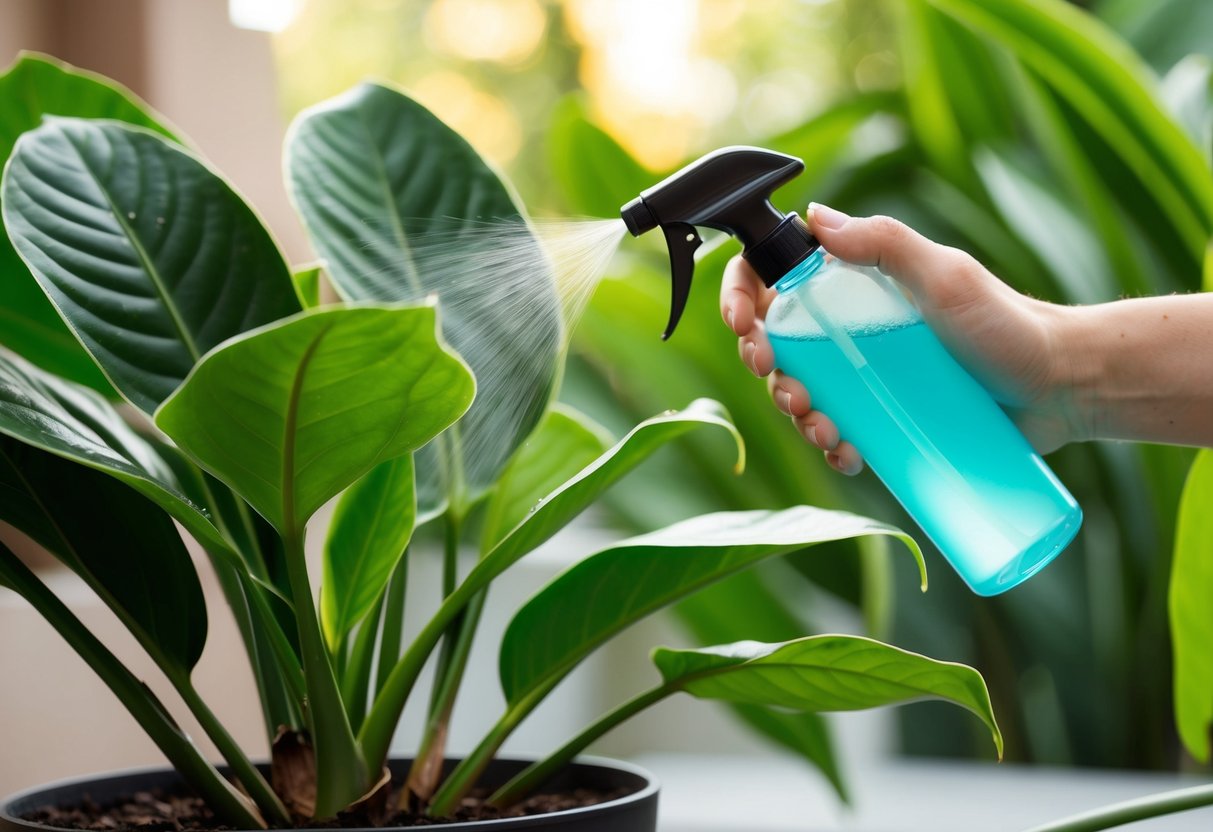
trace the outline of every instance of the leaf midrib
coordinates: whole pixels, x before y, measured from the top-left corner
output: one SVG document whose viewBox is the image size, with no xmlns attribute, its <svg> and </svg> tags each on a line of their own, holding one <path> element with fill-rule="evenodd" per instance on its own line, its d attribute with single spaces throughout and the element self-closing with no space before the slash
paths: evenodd
<svg viewBox="0 0 1213 832">
<path fill-rule="evenodd" d="M 293 377 L 291 391 L 288 398 L 286 416 L 284 423 L 281 494 L 282 502 L 283 532 L 294 536 L 301 530 L 296 527 L 295 507 L 295 483 L 296 429 L 302 390 L 308 368 L 320 344 L 332 328 L 333 323 L 326 323 L 319 330 L 302 355 Z"/>
<path fill-rule="evenodd" d="M 64 135 L 68 143 L 76 153 L 82 165 L 91 175 L 96 186 L 105 199 L 116 222 L 132 246 L 157 295 L 195 364 L 201 358 L 201 353 L 156 266 L 138 236 L 128 222 L 108 189 L 101 179 L 99 173 L 90 166 L 87 158 L 70 134 L 65 130 Z"/>
</svg>

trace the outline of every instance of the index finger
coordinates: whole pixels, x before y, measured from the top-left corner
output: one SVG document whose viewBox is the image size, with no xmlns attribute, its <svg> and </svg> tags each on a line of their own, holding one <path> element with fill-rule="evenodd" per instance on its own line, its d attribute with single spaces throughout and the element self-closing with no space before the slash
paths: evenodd
<svg viewBox="0 0 1213 832">
<path fill-rule="evenodd" d="M 749 263 L 738 254 L 730 260 L 724 272 L 720 295 L 720 305 L 722 317 L 736 335 L 743 337 L 749 335 L 754 327 L 755 319 L 764 317 L 774 295 L 774 291 L 765 287 Z"/>
</svg>

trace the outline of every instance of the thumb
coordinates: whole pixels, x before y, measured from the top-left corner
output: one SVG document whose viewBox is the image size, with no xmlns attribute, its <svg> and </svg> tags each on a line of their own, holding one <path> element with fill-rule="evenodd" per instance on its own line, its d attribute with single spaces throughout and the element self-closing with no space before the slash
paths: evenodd
<svg viewBox="0 0 1213 832">
<path fill-rule="evenodd" d="M 853 217 L 824 205 L 811 203 L 807 219 L 811 231 L 830 254 L 854 264 L 875 266 L 903 284 L 917 297 L 932 298 L 941 287 L 939 282 L 955 272 L 967 255 L 958 250 L 933 242 L 902 223 L 887 216 Z"/>
</svg>

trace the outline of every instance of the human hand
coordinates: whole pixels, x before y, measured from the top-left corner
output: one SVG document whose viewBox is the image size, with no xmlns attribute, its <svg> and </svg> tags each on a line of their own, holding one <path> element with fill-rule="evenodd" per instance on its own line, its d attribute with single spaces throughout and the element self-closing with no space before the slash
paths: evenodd
<svg viewBox="0 0 1213 832">
<path fill-rule="evenodd" d="M 1064 328 L 1069 308 L 1038 301 L 1014 291 L 964 251 L 934 243 L 889 217 L 850 217 L 829 207 L 813 204 L 807 215 L 808 226 L 828 253 L 857 265 L 875 265 L 908 290 L 928 324 L 957 360 L 987 388 L 1037 449 L 1044 453 L 1090 433 L 1072 399 L 1071 366 L 1059 334 Z M 747 262 L 738 255 L 726 267 L 720 298 L 722 317 L 739 338 L 739 351 L 744 364 L 759 377 L 768 377 L 768 388 L 776 407 L 791 417 L 805 439 L 823 450 L 830 466 L 850 476 L 862 470 L 863 460 L 858 450 L 840 434 L 829 416 L 814 409 L 807 386 L 774 368 L 774 354 L 766 335 L 764 317 L 777 292 L 764 286 Z M 804 379 L 810 390 L 814 380 Z"/>
</svg>

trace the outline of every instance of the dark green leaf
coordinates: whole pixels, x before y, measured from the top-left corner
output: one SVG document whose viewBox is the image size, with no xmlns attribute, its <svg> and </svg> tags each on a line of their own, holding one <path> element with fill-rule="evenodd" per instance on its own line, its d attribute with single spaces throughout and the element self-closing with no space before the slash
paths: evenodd
<svg viewBox="0 0 1213 832">
<path fill-rule="evenodd" d="M 573 409 L 562 405 L 554 405 L 534 432 L 522 445 L 504 471 L 488 503 L 481 538 L 482 551 L 489 551 L 519 523 L 541 499 L 551 493 L 602 454 L 613 443 L 604 429 Z"/>
<path fill-rule="evenodd" d="M 294 199 L 337 291 L 350 300 L 419 301 L 434 292 L 442 298 L 444 335 L 469 364 L 478 381 L 477 400 L 458 426 L 418 457 L 419 514 L 430 516 L 453 494 L 460 512 L 493 484 L 511 455 L 542 417 L 557 372 L 561 337 L 560 309 L 552 282 L 540 267 L 523 281 L 469 285 L 486 277 L 469 271 L 468 262 L 497 253 L 476 245 L 488 221 L 506 219 L 517 223 L 519 246 L 526 250 L 528 237 L 509 189 L 462 138 L 415 101 L 387 87 L 366 83 L 303 114 L 293 126 L 288 143 L 288 173 Z M 515 247 L 509 256 L 542 263 L 538 248 L 527 254 Z M 485 302 L 486 292 L 502 292 L 500 302 Z M 426 248 L 424 262 L 417 261 L 422 245 Z"/>
<path fill-rule="evenodd" d="M 755 511 L 710 513 L 618 544 L 579 563 L 554 580 L 527 603 L 512 620 L 503 639 L 500 657 L 501 684 L 511 706 L 538 691 L 549 689 L 589 653 L 619 631 L 676 600 L 765 559 L 797 551 L 817 543 L 874 534 L 894 536 L 903 541 L 917 560 L 925 587 L 925 566 L 915 542 L 897 528 L 855 515 L 802 506 L 778 512 Z"/>
<path fill-rule="evenodd" d="M 1202 154 L 1166 112 L 1154 92 L 1150 71 L 1132 49 L 1091 15 L 1062 0 L 986 0 L 980 4 L 965 0 L 929 0 L 936 7 L 1003 46 L 1040 75 L 1107 139 L 1154 197 L 1194 254 L 1204 248 L 1213 224 L 1213 180 Z"/>
<path fill-rule="evenodd" d="M 0 78 L 0 168 L 7 161 L 20 133 L 37 128 L 45 115 L 114 119 L 156 130 L 170 139 L 174 138 L 162 122 L 126 89 L 104 78 L 43 55 L 23 52 Z M 7 236 L 0 235 L 0 343 L 55 373 L 112 395 L 112 387 L 73 335 L 10 244 Z"/>
<path fill-rule="evenodd" d="M 9 352 L 0 348 L 0 432 L 22 442 L 104 472 L 128 484 L 170 513 L 209 551 L 223 554 L 238 564 L 230 544 L 213 524 L 205 509 L 188 498 L 170 469 L 149 444 L 128 427 L 111 405 L 94 391 L 50 375 Z"/>
<path fill-rule="evenodd" d="M 840 635 L 822 635 L 776 644 L 747 641 L 695 650 L 656 649 L 652 657 L 667 685 L 697 697 L 818 712 L 855 710 L 939 698 L 968 709 L 987 725 L 1001 758 L 1003 743 L 982 676 L 969 666 L 935 660 L 863 637 Z"/>
<path fill-rule="evenodd" d="M 169 665 L 164 669 L 188 674 L 201 656 L 207 634 L 207 615 L 202 592 L 193 563 L 170 517 L 141 495 L 107 475 L 6 437 L 0 437 L 0 518 L 25 532 L 85 579 L 113 609 L 158 662 Z"/>
<path fill-rule="evenodd" d="M 317 508 L 381 462 L 415 450 L 457 419 L 471 401 L 475 384 L 464 364 L 439 341 L 434 306 L 339 308 L 309 311 L 236 338 L 205 356 L 178 390 L 157 410 L 156 423 L 189 455 L 240 494 L 284 536 L 296 535 Z"/>
<path fill-rule="evenodd" d="M 203 353 L 233 335 L 296 312 L 300 308 L 288 272 L 276 246 L 251 210 L 222 179 L 189 153 L 152 132 L 114 123 L 55 118 L 19 139 L 3 178 L 3 216 L 12 242 L 36 278 L 114 385 L 134 404 L 149 414 L 177 387 Z"/>
<path fill-rule="evenodd" d="M 344 642 L 345 637 L 367 614 L 382 596 L 389 579 L 406 548 L 413 531 L 416 512 L 413 457 L 407 454 L 379 464 L 342 493 L 330 524 L 324 550 L 321 601 L 321 622 L 331 651 Z"/>
</svg>

